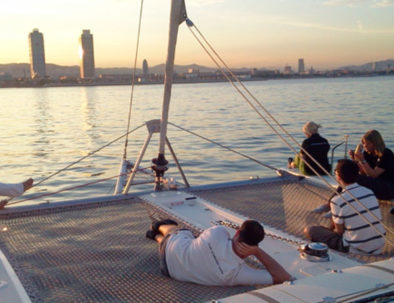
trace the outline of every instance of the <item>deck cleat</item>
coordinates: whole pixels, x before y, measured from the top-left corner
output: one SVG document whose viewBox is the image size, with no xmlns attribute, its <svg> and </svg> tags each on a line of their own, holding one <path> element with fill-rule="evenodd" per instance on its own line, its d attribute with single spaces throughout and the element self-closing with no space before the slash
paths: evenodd
<svg viewBox="0 0 394 303">
<path fill-rule="evenodd" d="M 326 262 L 330 261 L 330 258 L 328 254 L 328 246 L 324 243 L 316 242 L 313 242 L 309 243 L 300 245 L 298 249 L 300 253 L 300 257 L 305 260 L 313 262 Z"/>
</svg>

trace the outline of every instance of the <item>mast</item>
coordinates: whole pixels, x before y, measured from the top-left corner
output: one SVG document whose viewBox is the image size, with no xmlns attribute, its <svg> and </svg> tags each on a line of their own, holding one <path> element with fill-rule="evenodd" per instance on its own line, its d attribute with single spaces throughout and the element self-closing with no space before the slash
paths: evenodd
<svg viewBox="0 0 394 303">
<path fill-rule="evenodd" d="M 162 116 L 160 126 L 160 135 L 159 152 L 157 158 L 152 159 L 152 168 L 155 172 L 155 190 L 160 190 L 163 176 L 168 167 L 167 166 L 168 162 L 165 158 L 165 146 L 167 131 L 168 116 L 172 85 L 176 43 L 177 42 L 178 28 L 181 23 L 187 19 L 186 10 L 184 0 L 171 0 L 171 10 L 170 19 L 169 36 L 167 56 L 164 81 L 164 93 L 162 107 Z"/>
</svg>

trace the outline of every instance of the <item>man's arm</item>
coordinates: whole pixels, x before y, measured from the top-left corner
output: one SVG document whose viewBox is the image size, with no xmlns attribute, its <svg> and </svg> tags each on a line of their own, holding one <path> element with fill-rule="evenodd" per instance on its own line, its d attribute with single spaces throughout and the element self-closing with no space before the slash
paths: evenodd
<svg viewBox="0 0 394 303">
<path fill-rule="evenodd" d="M 251 246 L 244 243 L 239 242 L 237 243 L 239 252 L 246 256 L 254 255 L 264 266 L 271 275 L 274 284 L 284 283 L 282 282 L 291 280 L 291 275 L 275 260 L 269 255 L 257 246 Z"/>
</svg>

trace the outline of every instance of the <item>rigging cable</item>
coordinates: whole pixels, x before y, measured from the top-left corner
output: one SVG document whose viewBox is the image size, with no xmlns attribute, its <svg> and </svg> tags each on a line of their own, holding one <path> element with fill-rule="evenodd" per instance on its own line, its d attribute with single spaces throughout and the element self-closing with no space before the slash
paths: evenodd
<svg viewBox="0 0 394 303">
<path fill-rule="evenodd" d="M 125 141 L 123 156 L 124 161 L 125 160 L 127 156 L 128 138 L 128 134 L 130 126 L 133 99 L 135 83 L 136 73 L 137 60 L 138 56 L 141 27 L 142 20 L 143 4 L 144 0 L 141 0 L 138 29 L 137 34 L 136 51 L 135 49 L 134 65 L 132 77 L 132 83 L 130 99 L 127 126 L 127 133 Z"/>
<path fill-rule="evenodd" d="M 88 153 L 86 156 L 84 156 L 68 165 L 65 167 L 55 172 L 41 180 L 37 183 L 32 186 L 34 187 L 40 185 L 40 184 L 58 174 L 61 172 L 66 170 L 72 166 L 91 156 L 101 150 L 117 141 L 140 128 L 146 124 L 144 123 L 130 131 L 129 131 L 122 135 L 109 142 L 108 143 L 93 151 Z"/>
<path fill-rule="evenodd" d="M 194 27 L 204 41 L 215 55 L 226 68 L 226 70 L 232 77 L 246 92 L 253 100 L 279 127 L 302 151 L 311 158 L 313 162 L 329 176 L 335 182 L 336 180 L 331 177 L 327 170 L 308 153 L 280 124 L 259 101 L 255 97 L 243 84 L 214 49 L 211 45 L 207 40 L 190 19 L 187 19 L 186 22 L 189 29 L 197 41 L 216 65 L 220 71 L 223 75 L 238 92 L 244 99 L 252 108 L 278 136 L 296 155 L 297 152 L 291 145 L 274 127 L 261 113 L 235 84 L 233 80 L 225 73 L 220 65 L 214 57 L 211 54 L 194 32 L 193 33 L 192 27 Z M 324 183 L 329 186 L 329 183 L 325 179 L 321 177 L 315 169 L 309 163 L 305 162 L 306 165 L 318 176 L 319 176 Z"/>
<path fill-rule="evenodd" d="M 181 130 L 191 134 L 200 138 L 208 142 L 212 143 L 241 156 L 245 158 L 255 162 L 260 165 L 279 172 L 281 170 L 279 169 L 264 163 L 256 159 L 226 146 L 196 133 L 192 131 L 186 129 L 171 122 L 167 122 L 171 125 Z M 384 238 L 386 238 L 384 234 L 379 231 L 375 226 L 370 224 L 369 222 L 359 210 L 358 210 L 341 195 L 343 194 L 335 192 L 340 196 L 344 202 L 348 204 L 357 214 L 361 216 L 362 219 L 372 226 L 374 230 Z M 348 191 L 344 189 L 355 201 L 359 203 L 359 205 L 365 209 L 375 220 L 379 221 L 386 230 L 390 233 L 392 233 L 392 231 L 373 213 L 363 204 L 355 197 Z M 386 239 L 391 245 L 393 245 L 392 240 Z"/>
<path fill-rule="evenodd" d="M 272 115 L 243 84 L 218 54 L 207 40 L 190 19 L 186 19 L 186 23 L 189 29 L 197 41 L 216 65 L 219 70 L 230 83 L 240 94 L 244 99 L 266 123 L 279 137 L 294 153 L 298 153 L 291 145 L 262 114 L 256 107 L 235 84 L 233 80 L 224 72 L 221 66 L 193 31 L 191 27 L 194 27 L 204 41 L 215 55 L 226 68 L 229 73 L 254 101 L 283 132 L 321 169 L 326 173 L 329 178 L 339 185 L 337 182 L 321 164 L 315 159 L 297 142 L 293 136 L 286 131 L 286 130 Z M 370 222 L 352 205 L 343 197 L 342 193 L 338 193 L 308 162 L 304 162 L 327 186 L 333 192 L 341 197 L 343 201 L 347 204 L 368 224 L 380 235 L 388 241 L 393 246 L 393 242 L 391 241 Z M 346 192 L 362 207 L 374 218 L 379 221 L 386 230 L 390 233 L 392 232 L 384 223 L 363 204 L 350 192 L 344 188 L 344 192 Z"/>
<path fill-rule="evenodd" d="M 219 146 L 227 150 L 237 154 L 243 157 L 255 162 L 260 165 L 268 168 L 274 170 L 279 171 L 279 169 L 269 165 L 261 162 L 258 160 L 251 157 L 247 155 L 237 151 L 224 145 L 207 138 L 196 133 L 192 131 L 186 129 L 173 123 L 169 122 L 167 123 L 179 129 L 189 133 L 198 137 L 209 142 Z"/>
<path fill-rule="evenodd" d="M 32 200 L 34 200 L 45 197 L 52 196 L 59 193 L 80 188 L 88 187 L 88 186 L 106 181 L 110 180 L 111 179 L 116 178 L 122 175 L 127 175 L 127 173 L 123 174 L 121 174 L 97 180 L 83 184 L 73 186 L 55 191 L 56 192 L 47 193 L 32 197 L 21 200 L 16 201 L 9 203 L 8 204 L 8 205 L 12 205 Z M 144 172 L 143 171 L 149 168 L 150 167 L 145 167 L 147 168 L 140 168 L 136 170 Z M 151 181 L 147 181 L 145 182 L 139 183 L 137 184 L 152 183 L 152 181 Z"/>
</svg>

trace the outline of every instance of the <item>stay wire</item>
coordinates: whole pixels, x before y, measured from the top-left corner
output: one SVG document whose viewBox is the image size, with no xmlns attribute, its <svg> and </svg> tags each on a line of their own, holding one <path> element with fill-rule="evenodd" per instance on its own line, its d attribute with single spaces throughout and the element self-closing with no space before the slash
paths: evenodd
<svg viewBox="0 0 394 303">
<path fill-rule="evenodd" d="M 187 25 L 199 44 L 201 45 L 208 55 L 216 65 L 219 70 L 230 83 L 259 116 L 263 119 L 266 124 L 270 127 L 273 132 L 277 134 L 280 139 L 296 154 L 297 152 L 291 145 L 274 127 L 262 114 L 256 107 L 234 83 L 234 81 L 225 73 L 220 65 L 213 57 L 207 49 L 196 35 L 191 28 L 193 26 L 197 31 L 212 51 L 221 62 L 225 66 L 227 71 L 247 93 L 263 110 L 281 129 L 283 129 L 278 121 L 275 119 L 243 84 L 238 78 L 229 68 L 226 64 L 217 53 L 190 19 L 188 19 Z M 286 134 L 294 141 L 296 145 L 308 155 L 317 165 L 319 167 L 335 182 L 337 181 L 332 178 L 326 170 L 305 150 L 299 144 L 290 134 L 285 131 Z M 320 175 L 309 163 L 305 164 L 329 187 L 329 183 L 323 178 Z"/>
<path fill-rule="evenodd" d="M 279 169 L 259 161 L 260 160 L 254 159 L 254 158 L 242 153 L 235 150 L 220 143 L 214 141 L 196 133 L 192 131 L 186 129 L 173 123 L 169 122 L 167 123 L 179 129 L 198 137 L 204 140 L 219 146 L 222 148 L 237 154 L 243 157 L 255 162 L 260 165 L 276 171 L 279 171 Z"/>
<path fill-rule="evenodd" d="M 137 40 L 135 53 L 134 60 L 134 65 L 132 77 L 132 85 L 130 98 L 127 125 L 127 133 L 125 141 L 123 156 L 123 159 L 126 159 L 127 155 L 128 139 L 128 132 L 130 128 L 131 121 L 131 117 L 133 100 L 135 83 L 137 63 L 139 48 L 139 44 L 141 28 L 142 18 L 143 6 L 144 0 L 141 0 L 139 19 L 138 29 L 137 34 Z"/>
<path fill-rule="evenodd" d="M 71 163 L 65 167 L 51 174 L 33 185 L 35 187 L 41 184 L 56 175 L 66 170 L 74 165 L 91 156 L 110 145 L 126 136 L 131 133 L 137 130 L 146 124 L 144 123 L 130 131 L 118 137 L 104 145 L 97 149 L 91 152 L 90 152 L 85 156 Z"/>
<path fill-rule="evenodd" d="M 237 91 L 252 108 L 265 122 L 271 129 L 272 131 L 276 133 L 289 148 L 295 153 L 296 153 L 296 151 L 282 136 L 261 113 L 256 107 L 239 88 L 235 84 L 233 80 L 225 73 L 220 65 L 217 61 L 211 54 L 205 46 L 192 30 L 188 22 L 188 27 L 193 35 L 196 39 L 197 41 L 206 52 L 213 62 L 215 63 L 219 70 L 223 75 Z M 190 19 L 189 22 L 191 22 Z"/>
<path fill-rule="evenodd" d="M 40 195 L 16 201 L 7 204 L 9 205 L 13 205 L 24 202 L 32 200 L 36 200 L 45 197 L 52 196 L 59 193 L 72 190 L 79 188 L 87 187 L 91 185 L 107 181 L 111 179 L 116 178 L 120 176 L 127 175 L 127 173 L 122 173 L 124 174 L 120 174 L 113 176 L 109 177 L 100 179 L 95 181 L 89 182 L 82 184 L 74 186 L 69 187 L 55 191 L 56 192 L 47 193 Z M 139 172 L 140 171 L 144 172 L 148 167 L 144 168 L 140 168 L 136 170 Z"/>
<path fill-rule="evenodd" d="M 215 55 L 220 61 L 232 77 L 246 92 L 253 100 L 265 113 L 293 142 L 294 143 L 311 158 L 313 162 L 329 176 L 331 176 L 326 169 L 304 149 L 286 129 L 282 127 L 282 126 L 275 118 L 261 103 L 247 88 L 231 70 L 225 62 L 215 50 L 209 42 L 201 32 L 189 18 L 188 23 L 189 28 L 197 40 L 204 49 L 215 63 L 226 79 L 233 83 L 225 74 L 220 66 L 215 61 L 206 49 L 199 40 L 199 39 L 192 31 L 191 27 L 193 26 L 204 41 Z M 268 123 L 266 119 L 264 120 L 270 127 L 282 140 L 296 155 L 297 152 L 279 133 Z M 318 176 L 320 176 L 314 168 L 308 163 L 305 164 Z M 258 111 L 254 106 L 253 108 L 257 113 Z M 331 178 L 335 183 L 335 179 Z"/>
<path fill-rule="evenodd" d="M 338 183 L 321 164 L 308 153 L 295 139 L 291 134 L 287 132 L 265 107 L 261 103 L 244 85 L 221 58 L 204 36 L 190 19 L 187 19 L 187 24 L 189 29 L 198 42 L 218 68 L 223 75 L 240 94 L 244 99 L 266 123 L 293 152 L 298 153 L 291 145 L 271 124 L 260 112 L 256 107 L 234 83 L 226 73 L 222 69 L 220 65 L 193 31 L 191 27 L 194 27 L 204 41 L 215 55 L 226 68 L 229 73 L 254 101 L 282 131 L 321 169 L 326 173 L 329 178 L 339 185 Z M 394 244 L 370 222 L 352 205 L 344 198 L 342 194 L 337 192 L 309 163 L 305 162 L 305 163 L 327 186 L 331 191 L 339 195 L 345 203 L 346 203 L 368 224 L 392 245 Z M 346 192 L 361 206 L 384 227 L 387 231 L 391 232 L 375 214 L 374 214 L 351 193 L 345 187 L 344 191 Z"/>
</svg>

